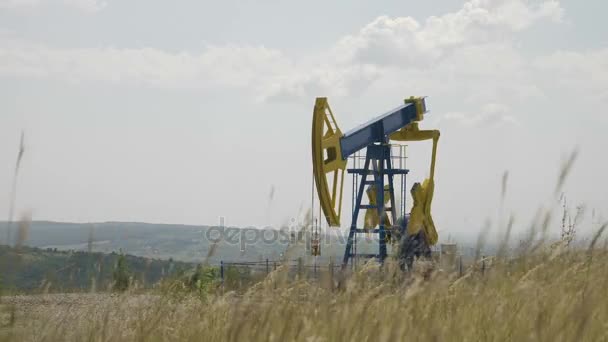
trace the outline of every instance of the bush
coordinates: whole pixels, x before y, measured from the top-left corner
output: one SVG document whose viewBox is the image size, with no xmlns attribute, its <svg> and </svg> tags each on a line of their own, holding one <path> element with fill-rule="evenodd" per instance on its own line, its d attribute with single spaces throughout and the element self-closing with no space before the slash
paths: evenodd
<svg viewBox="0 0 608 342">
<path fill-rule="evenodd" d="M 121 254 L 118 258 L 113 274 L 113 290 L 122 292 L 127 290 L 130 285 L 130 273 L 126 261 L 126 257 Z"/>
<path fill-rule="evenodd" d="M 194 291 L 202 298 L 206 297 L 210 290 L 212 290 L 219 282 L 219 272 L 217 267 L 199 265 L 191 276 L 188 280 L 188 286 L 190 290 Z"/>
</svg>

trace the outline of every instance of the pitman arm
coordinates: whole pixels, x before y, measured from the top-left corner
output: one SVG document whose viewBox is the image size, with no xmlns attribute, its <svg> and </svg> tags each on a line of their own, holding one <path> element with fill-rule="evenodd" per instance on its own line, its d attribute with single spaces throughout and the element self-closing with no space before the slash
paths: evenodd
<svg viewBox="0 0 608 342">
<path fill-rule="evenodd" d="M 408 235 L 412 235 L 417 234 L 423 228 L 428 245 L 433 245 L 437 243 L 438 239 L 438 235 L 432 218 L 431 207 L 434 190 L 434 180 L 435 166 L 437 146 L 440 135 L 439 130 L 419 130 L 417 121 L 412 123 L 398 131 L 390 135 L 390 140 L 401 141 L 416 141 L 433 140 L 433 145 L 429 178 L 422 183 L 415 183 L 411 191 L 414 204 L 413 204 L 407 229 Z"/>
</svg>

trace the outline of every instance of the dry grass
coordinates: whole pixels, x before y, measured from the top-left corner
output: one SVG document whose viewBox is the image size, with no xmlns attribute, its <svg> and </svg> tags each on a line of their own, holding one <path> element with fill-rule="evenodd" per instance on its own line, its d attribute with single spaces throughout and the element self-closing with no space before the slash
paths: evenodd
<svg viewBox="0 0 608 342">
<path fill-rule="evenodd" d="M 97 294 L 20 297 L 3 297 L 3 305 L 15 307 L 11 324 L 6 313 L 0 340 L 41 341 L 124 341 L 204 340 L 215 341 L 233 340 L 254 341 L 342 341 L 358 340 L 381 341 L 406 340 L 467 341 L 608 341 L 608 300 L 605 295 L 608 281 L 608 252 L 601 250 L 575 251 L 555 246 L 513 261 L 501 261 L 496 259 L 484 275 L 473 267 L 462 279 L 436 271 L 419 271 L 411 277 L 404 277 L 389 264 L 381 272 L 376 265 L 369 265 L 354 275 L 339 289 L 299 282 L 287 282 L 281 268 L 243 295 L 231 293 L 219 294 L 203 299 L 171 293 L 108 295 Z"/>
</svg>

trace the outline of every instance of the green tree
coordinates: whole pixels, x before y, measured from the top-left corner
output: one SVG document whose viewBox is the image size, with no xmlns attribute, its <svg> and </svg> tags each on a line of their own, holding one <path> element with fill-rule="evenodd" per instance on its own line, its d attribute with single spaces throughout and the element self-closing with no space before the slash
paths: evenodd
<svg viewBox="0 0 608 342">
<path fill-rule="evenodd" d="M 130 274 L 126 260 L 125 256 L 121 254 L 118 258 L 113 274 L 113 286 L 114 290 L 119 291 L 124 291 L 128 289 L 130 284 Z"/>
</svg>

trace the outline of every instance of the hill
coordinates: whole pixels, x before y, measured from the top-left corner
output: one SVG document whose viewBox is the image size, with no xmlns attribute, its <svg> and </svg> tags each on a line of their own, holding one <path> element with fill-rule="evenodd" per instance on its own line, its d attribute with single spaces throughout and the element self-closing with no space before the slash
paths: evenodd
<svg viewBox="0 0 608 342">
<path fill-rule="evenodd" d="M 307 257 L 306 245 L 310 237 L 305 234 L 287 230 L 271 230 L 245 229 L 233 227 L 222 228 L 218 227 L 168 224 L 156 224 L 129 222 L 73 223 L 42 221 L 34 221 L 29 223 L 23 244 L 32 247 L 62 251 L 89 251 L 105 253 L 122 252 L 141 257 L 161 259 L 171 259 L 197 263 L 206 258 L 213 247 L 214 251 L 208 260 L 212 264 L 219 264 L 221 260 L 232 262 L 252 261 L 269 259 L 278 260 L 288 249 L 291 257 Z M 338 261 L 344 251 L 345 237 L 334 234 L 324 235 L 321 262 L 328 262 L 330 257 Z M 6 236 L 7 222 L 0 222 L 0 237 Z M 358 248 L 374 248 L 371 244 L 361 240 Z M 18 225 L 13 222 L 11 229 L 14 237 Z"/>
<path fill-rule="evenodd" d="M 187 262 L 199 262 L 206 257 L 217 236 L 213 227 L 169 224 L 155 224 L 131 222 L 75 223 L 40 221 L 34 221 L 29 224 L 24 245 L 46 249 L 48 248 L 66 251 L 89 251 L 108 253 L 122 251 L 132 255 L 151 258 L 180 260 Z M 221 260 L 239 261 L 278 257 L 285 249 L 287 244 L 280 241 L 273 241 L 266 243 L 259 241 L 247 243 L 243 251 L 239 242 L 240 230 L 233 234 L 231 241 L 221 241 L 216 247 L 210 263 L 217 263 Z M 6 236 L 7 222 L 0 222 L 0 231 L 2 237 Z M 17 225 L 13 224 L 12 231 L 16 230 Z"/>
<path fill-rule="evenodd" d="M 277 230 L 229 227 L 181 225 L 175 224 L 156 224 L 132 222 L 74 223 L 41 221 L 32 221 L 27 227 L 27 232 L 20 234 L 25 237 L 23 244 L 32 247 L 57 249 L 59 251 L 88 251 L 106 253 L 126 253 L 136 256 L 157 259 L 171 259 L 186 262 L 199 263 L 206 259 L 210 264 L 219 265 L 220 261 L 229 262 L 243 262 L 281 259 L 285 253 L 289 253 L 289 258 L 310 257 L 307 247 L 311 236 L 293 228 Z M 332 229 L 322 236 L 321 254 L 316 263 L 327 264 L 330 259 L 341 260 L 347 237 L 339 230 Z M 372 253 L 377 251 L 377 243 L 371 237 L 359 236 L 357 242 L 357 248 L 360 253 Z M 461 253 L 471 255 L 476 239 L 465 236 L 457 236 L 452 241 L 459 242 Z M 8 226 L 6 222 L 0 222 L 0 238 L 4 238 Z M 17 224 L 13 224 L 11 229 L 16 236 Z M 488 242 L 489 255 L 494 247 Z M 211 257 L 207 258 L 212 249 Z"/>
<path fill-rule="evenodd" d="M 28 247 L 17 248 L 0 245 L 0 281 L 4 290 L 13 291 L 31 291 L 39 289 L 49 290 L 54 292 L 79 290 L 106 289 L 110 286 L 113 280 L 112 276 L 119 258 L 121 255 L 117 253 L 90 253 L 79 251 L 62 251 L 54 249 L 43 249 Z M 169 277 L 194 267 L 194 264 L 170 260 L 151 259 L 129 255 L 124 255 L 126 266 L 134 281 L 141 287 L 151 287 L 164 277 Z"/>
</svg>

